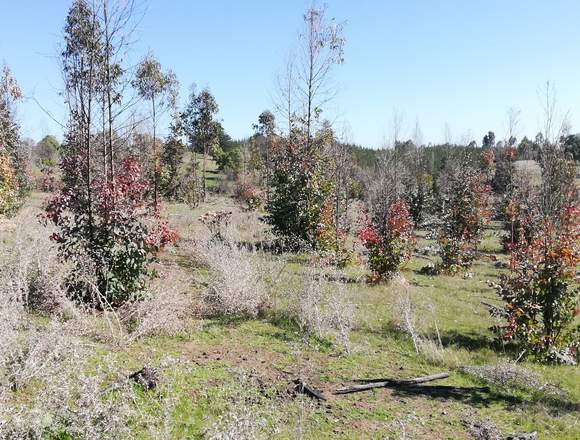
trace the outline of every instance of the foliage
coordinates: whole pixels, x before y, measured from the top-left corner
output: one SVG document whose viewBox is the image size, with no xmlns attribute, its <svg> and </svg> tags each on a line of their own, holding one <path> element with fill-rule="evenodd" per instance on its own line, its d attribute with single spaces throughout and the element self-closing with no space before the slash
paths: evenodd
<svg viewBox="0 0 580 440">
<path fill-rule="evenodd" d="M 515 171 L 516 149 L 512 147 L 505 147 L 496 155 L 495 172 L 491 184 L 493 190 L 498 194 L 502 194 L 511 186 Z"/>
<path fill-rule="evenodd" d="M 400 199 L 392 203 L 387 210 L 386 218 L 372 222 L 365 218 L 365 225 L 359 232 L 359 236 L 368 253 L 368 263 L 372 273 L 372 281 L 378 281 L 385 279 L 389 279 L 396 275 L 402 265 L 410 259 L 415 241 L 415 237 L 413 233 L 413 226 L 407 204 L 404 200 Z"/>
<path fill-rule="evenodd" d="M 235 196 L 238 201 L 246 205 L 248 210 L 256 210 L 262 207 L 264 202 L 263 196 L 259 189 L 253 184 L 238 180 L 235 190 Z"/>
<path fill-rule="evenodd" d="M 0 71 L 0 214 L 10 213 L 16 209 L 27 192 L 29 187 L 25 161 L 20 149 L 21 145 L 19 127 L 14 118 L 14 105 L 22 99 L 22 93 L 8 66 L 4 65 Z"/>
<path fill-rule="evenodd" d="M 501 335 L 505 340 L 514 341 L 541 358 L 545 359 L 560 360 L 577 356 L 580 347 L 579 330 L 571 325 L 579 310 L 580 290 L 574 286 L 575 271 L 580 261 L 580 208 L 576 205 L 564 205 L 557 224 L 547 218 L 520 220 L 521 223 L 533 222 L 533 237 L 529 240 L 522 238 L 512 246 L 509 274 L 501 276 L 497 289 L 499 295 L 506 303 L 505 307 L 506 325 L 501 328 Z"/>
<path fill-rule="evenodd" d="M 177 136 L 171 135 L 164 143 L 162 147 L 161 159 L 160 186 L 165 196 L 172 198 L 177 197 L 179 182 L 179 174 L 186 148 L 182 141 Z"/>
<path fill-rule="evenodd" d="M 0 149 L 0 213 L 4 214 L 10 212 L 16 205 L 18 198 L 18 188 L 15 174 L 10 157 L 4 149 Z"/>
<path fill-rule="evenodd" d="M 308 153 L 296 144 L 294 140 L 290 140 L 281 144 L 273 154 L 272 163 L 273 169 L 270 176 L 270 193 L 267 205 L 267 220 L 273 227 L 275 233 L 286 240 L 286 244 L 292 247 L 317 247 L 317 233 L 321 215 L 330 189 L 323 171 L 323 165 L 318 152 L 312 150 Z"/>
<path fill-rule="evenodd" d="M 488 197 L 490 189 L 482 172 L 464 161 L 460 162 L 448 167 L 446 173 L 442 175 L 441 208 L 441 224 L 437 237 L 442 261 L 441 266 L 444 272 L 453 274 L 464 268 L 470 267 L 474 259 L 477 246 L 481 239 L 483 229 L 490 215 L 488 207 Z"/>
<path fill-rule="evenodd" d="M 208 88 L 204 88 L 199 94 L 192 90 L 189 102 L 181 117 L 183 124 L 183 130 L 188 139 L 193 150 L 203 153 L 202 184 L 203 197 L 205 197 L 206 191 L 206 163 L 208 154 L 217 153 L 213 155 L 218 156 L 219 148 L 219 137 L 221 128 L 221 124 L 215 119 L 219 109 L 218 104 Z"/>
<path fill-rule="evenodd" d="M 145 276 L 150 274 L 146 265 L 168 244 L 176 240 L 176 234 L 168 228 L 167 223 L 155 217 L 149 226 L 146 221 L 150 213 L 146 208 L 144 196 L 147 184 L 143 179 L 140 166 L 135 159 L 126 159 L 112 182 L 95 179 L 89 187 L 95 202 L 89 218 L 87 197 L 84 186 L 70 184 L 78 169 L 75 156 L 67 156 L 63 162 L 63 171 L 70 183 L 48 202 L 46 219 L 59 228 L 51 237 L 58 244 L 61 257 L 76 267 L 68 281 L 70 293 L 77 299 L 97 307 L 119 306 L 143 289 Z M 95 275 L 94 289 L 83 280 L 82 273 L 87 271 L 87 266 L 91 267 Z"/>
<path fill-rule="evenodd" d="M 347 265 L 351 259 L 351 253 L 346 249 L 347 232 L 337 219 L 336 212 L 336 205 L 330 198 L 324 205 L 321 215 L 317 231 L 317 247 L 322 253 L 327 263 L 332 264 L 338 267 L 343 267 Z"/>
<path fill-rule="evenodd" d="M 50 167 L 56 165 L 58 157 L 58 153 L 60 149 L 60 145 L 56 138 L 51 135 L 46 135 L 36 146 L 36 155 L 38 159 L 40 165 Z"/>
</svg>

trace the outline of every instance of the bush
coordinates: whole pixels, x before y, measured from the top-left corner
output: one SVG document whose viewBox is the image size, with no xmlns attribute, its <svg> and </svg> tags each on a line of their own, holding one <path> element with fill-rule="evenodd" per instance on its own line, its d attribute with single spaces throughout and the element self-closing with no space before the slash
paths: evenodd
<svg viewBox="0 0 580 440">
<path fill-rule="evenodd" d="M 403 264 L 410 259 L 415 241 L 412 223 L 407 205 L 402 199 L 394 201 L 388 208 L 385 219 L 377 219 L 373 221 L 365 220 L 366 225 L 359 232 L 359 236 L 368 252 L 368 263 L 372 273 L 372 281 L 378 281 L 392 278 L 400 269 Z"/>
<path fill-rule="evenodd" d="M 91 183 L 91 199 L 76 185 L 68 185 L 56 196 L 49 201 L 45 218 L 59 229 L 50 237 L 58 244 L 61 257 L 72 264 L 74 269 L 67 283 L 71 294 L 76 299 L 98 308 L 117 307 L 139 295 L 144 286 L 145 277 L 151 274 L 147 265 L 166 245 L 176 240 L 176 233 L 169 229 L 167 223 L 159 219 L 157 207 L 152 218 L 144 198 L 147 185 L 141 174 L 141 168 L 135 159 L 126 159 L 112 182 L 96 180 Z M 94 285 L 87 284 L 79 274 L 87 272 L 87 266 L 94 274 Z M 71 160 L 66 166 L 74 166 L 75 161 Z"/>
<path fill-rule="evenodd" d="M 330 189 L 329 184 L 324 175 L 321 159 L 317 147 L 308 152 L 290 140 L 281 145 L 274 153 L 272 160 L 273 169 L 269 176 L 269 186 L 270 192 L 267 207 L 268 214 L 267 219 L 272 226 L 274 233 L 283 238 L 288 246 L 296 248 L 305 247 L 315 249 L 317 245 L 317 233 L 322 211 Z"/>
<path fill-rule="evenodd" d="M 509 274 L 501 276 L 499 283 L 496 287 L 499 295 L 506 303 L 505 307 L 506 323 L 499 331 L 504 340 L 514 341 L 540 358 L 558 361 L 568 361 L 577 359 L 580 346 L 580 327 L 573 325 L 574 317 L 579 314 L 580 289 L 573 287 L 575 272 L 580 261 L 580 210 L 577 205 L 564 205 L 558 223 L 546 218 L 526 220 L 533 223 L 533 236 L 531 240 L 522 239 L 512 247 Z"/>
<path fill-rule="evenodd" d="M 439 229 L 437 238 L 440 249 L 441 267 L 445 273 L 454 274 L 463 269 L 470 267 L 475 257 L 477 246 L 480 242 L 484 227 L 490 216 L 490 212 L 488 208 L 489 187 L 486 183 L 484 173 L 466 163 L 461 162 L 451 166 L 446 173 L 441 203 L 441 225 Z"/>
<path fill-rule="evenodd" d="M 265 278 L 267 273 L 266 268 L 258 264 L 253 253 L 238 246 L 225 230 L 219 230 L 219 240 L 215 237 L 201 237 L 196 240 L 193 245 L 194 258 L 210 270 L 208 288 L 204 296 L 208 314 L 235 315 L 249 317 L 256 317 L 267 305 Z"/>
<path fill-rule="evenodd" d="M 295 292 L 295 299 L 292 313 L 303 332 L 320 338 L 331 337 L 335 338 L 346 352 L 350 352 L 350 333 L 356 324 L 355 313 L 355 305 L 348 300 L 347 291 L 345 285 L 339 282 L 327 283 L 322 275 L 311 272 L 305 274 L 303 288 Z"/>
<path fill-rule="evenodd" d="M 245 204 L 248 210 L 256 210 L 262 207 L 264 201 L 263 196 L 259 189 L 253 184 L 244 182 L 238 181 L 236 185 L 235 192 L 235 197 L 240 203 Z"/>
<path fill-rule="evenodd" d="M 335 207 L 334 201 L 330 200 L 324 205 L 317 231 L 317 248 L 322 252 L 322 258 L 325 263 L 334 265 L 338 267 L 344 267 L 350 262 L 352 255 L 346 248 L 347 232 L 337 224 L 337 219 L 334 211 Z"/>
</svg>

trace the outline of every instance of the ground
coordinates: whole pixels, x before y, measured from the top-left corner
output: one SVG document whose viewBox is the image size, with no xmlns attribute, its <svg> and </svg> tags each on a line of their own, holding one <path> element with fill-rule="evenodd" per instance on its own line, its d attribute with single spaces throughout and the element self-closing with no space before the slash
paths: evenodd
<svg viewBox="0 0 580 440">
<path fill-rule="evenodd" d="M 107 356 L 113 356 L 128 375 L 148 362 L 157 367 L 168 355 L 179 361 L 162 373 L 175 402 L 170 414 L 171 438 L 202 438 L 206 429 L 227 412 L 239 393 L 249 393 L 245 408 L 264 421 L 273 438 L 345 439 L 367 438 L 456 439 L 469 438 L 469 424 L 489 419 L 504 433 L 537 431 L 540 439 L 580 439 L 580 370 L 573 366 L 547 366 L 525 361 L 521 365 L 539 374 L 543 381 L 559 387 L 562 391 L 555 395 L 529 389 L 489 384 L 463 372 L 461 367 L 496 363 L 518 354 L 496 343 L 490 328 L 495 322 L 482 302 L 497 303 L 497 297 L 487 281 L 496 281 L 500 272 L 495 263 L 506 259 L 500 252 L 498 227 L 488 229 L 481 246 L 482 255 L 467 276 L 429 276 L 419 274 L 419 269 L 437 257 L 416 255 L 402 273 L 403 278 L 387 284 L 374 285 L 366 284 L 364 268 L 356 261 L 339 272 L 347 282 L 348 295 L 356 305 L 357 324 L 351 335 L 351 351 L 347 354 L 333 339 L 304 337 L 284 313 L 284 299 L 277 298 L 269 309 L 254 319 L 196 316 L 178 336 L 150 336 L 121 347 L 106 341 L 91 341 L 94 347 L 93 369 Z M 201 295 L 207 270 L 191 261 L 192 237 L 204 228 L 197 219 L 203 212 L 225 209 L 241 212 L 235 201 L 225 196 L 213 196 L 195 210 L 183 204 L 168 203 L 165 211 L 170 223 L 180 234 L 180 241 L 159 258 L 158 268 L 185 272 L 193 278 L 187 293 L 197 298 Z M 394 303 L 401 292 L 408 293 L 416 311 L 417 327 L 435 340 L 437 328 L 445 350 L 416 354 L 411 338 L 399 328 Z M 413 388 L 383 389 L 347 395 L 334 395 L 333 391 L 360 378 L 409 378 L 438 372 L 451 372 L 448 379 Z M 301 277 L 311 264 L 309 256 L 293 255 L 276 256 L 259 251 L 257 258 L 279 261 L 285 284 Z M 298 378 L 322 392 L 329 400 L 320 402 L 295 394 L 293 381 Z M 142 404 L 156 417 L 158 395 L 153 391 L 142 391 L 139 395 Z M 16 226 L 7 220 L 0 227 L 0 239 L 4 246 L 11 246 L 11 234 Z M 31 217 L 39 211 L 45 195 L 35 193 L 28 201 L 27 211 Z M 136 425 L 133 430 L 139 438 L 148 438 Z M 259 233 L 249 229 L 248 240 Z M 419 249 L 429 242 L 421 237 Z"/>
</svg>

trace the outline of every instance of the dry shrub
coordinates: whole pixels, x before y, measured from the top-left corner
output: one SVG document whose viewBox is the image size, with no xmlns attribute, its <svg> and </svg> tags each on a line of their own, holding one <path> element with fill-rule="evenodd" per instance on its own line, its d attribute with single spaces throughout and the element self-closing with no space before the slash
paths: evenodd
<svg viewBox="0 0 580 440">
<path fill-rule="evenodd" d="M 133 412 L 131 405 L 133 394 L 131 387 L 126 386 L 116 391 L 114 395 L 105 396 L 101 393 L 113 366 L 111 359 L 107 359 L 94 375 L 88 376 L 79 372 L 78 364 L 73 368 L 61 368 L 51 375 L 50 379 L 44 380 L 32 399 L 26 403 L 17 402 L 10 405 L 0 405 L 0 438 L 21 439 L 21 438 L 36 439 L 56 437 L 82 439 L 121 439 L 130 437 L 127 421 Z"/>
<path fill-rule="evenodd" d="M 445 349 L 442 343 L 434 305 L 430 304 L 420 309 L 420 315 L 424 318 L 430 316 L 431 320 L 424 319 L 419 323 L 416 318 L 419 308 L 412 302 L 406 281 L 402 280 L 398 282 L 399 288 L 395 290 L 396 296 L 393 308 L 393 318 L 395 327 L 410 336 L 416 353 L 421 355 L 431 363 L 451 366 L 458 363 L 457 357 L 450 351 Z M 434 330 L 435 335 L 430 337 Z"/>
<path fill-rule="evenodd" d="M 547 383 L 542 379 L 541 375 L 512 361 L 503 360 L 495 364 L 479 366 L 471 366 L 463 367 L 462 371 L 488 383 L 505 388 L 512 389 L 520 389 L 534 392 L 539 391 L 551 394 L 561 394 L 563 391 L 557 387 Z"/>
<path fill-rule="evenodd" d="M 276 414 L 278 399 L 269 399 L 263 394 L 259 392 L 261 385 L 255 376 L 241 369 L 234 370 L 235 386 L 229 392 L 227 410 L 216 419 L 204 432 L 204 438 L 211 440 L 251 440 L 268 439 L 279 432 L 279 421 Z"/>
<path fill-rule="evenodd" d="M 173 269 L 163 271 L 157 279 L 153 282 L 145 299 L 129 304 L 120 311 L 122 321 L 129 332 L 126 336 L 125 343 L 143 337 L 156 335 L 175 336 L 186 332 L 190 321 L 195 313 L 194 301 L 189 289 L 191 285 L 191 278 L 184 274 Z"/>
<path fill-rule="evenodd" d="M 210 273 L 209 277 L 208 288 L 204 295 L 204 300 L 208 314 L 236 315 L 254 317 L 266 307 L 267 301 L 267 291 L 266 280 L 269 266 L 263 264 L 255 252 L 242 247 L 224 232 L 219 239 L 215 238 L 202 237 L 196 240 L 193 246 L 194 259 L 208 268 Z"/>
<path fill-rule="evenodd" d="M 61 263 L 58 258 L 57 251 L 48 238 L 48 231 L 40 225 L 34 216 L 17 220 L 19 224 L 14 237 L 14 243 L 5 249 L 9 252 L 0 253 L 0 296 L 16 298 L 29 310 L 49 314 L 55 313 L 64 314 L 71 311 L 72 305 L 62 287 L 69 268 Z"/>
<path fill-rule="evenodd" d="M 303 287 L 294 293 L 295 297 L 292 313 L 303 332 L 320 338 L 333 337 L 338 341 L 346 352 L 350 352 L 350 333 L 356 322 L 356 313 L 354 304 L 348 300 L 348 292 L 344 283 L 336 282 L 326 282 L 325 277 L 310 270 L 304 277 Z"/>
</svg>

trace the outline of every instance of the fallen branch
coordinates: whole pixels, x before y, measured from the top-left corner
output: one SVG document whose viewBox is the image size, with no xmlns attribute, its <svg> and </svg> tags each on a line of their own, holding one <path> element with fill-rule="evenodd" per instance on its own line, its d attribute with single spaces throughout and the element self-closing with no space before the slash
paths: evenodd
<svg viewBox="0 0 580 440">
<path fill-rule="evenodd" d="M 295 391 L 308 396 L 316 399 L 326 401 L 327 399 L 322 393 L 315 389 L 309 386 L 301 380 L 297 379 L 298 380 L 295 380 L 296 385 L 295 387 Z"/>
<path fill-rule="evenodd" d="M 431 375 L 408 379 L 394 379 L 390 378 L 380 379 L 366 379 L 359 381 L 365 383 L 351 387 L 337 389 L 333 394 L 345 394 L 365 391 L 370 389 L 387 387 L 391 386 L 395 387 L 400 386 L 406 386 L 413 385 L 444 379 L 449 377 L 449 373 L 439 373 Z"/>
</svg>

